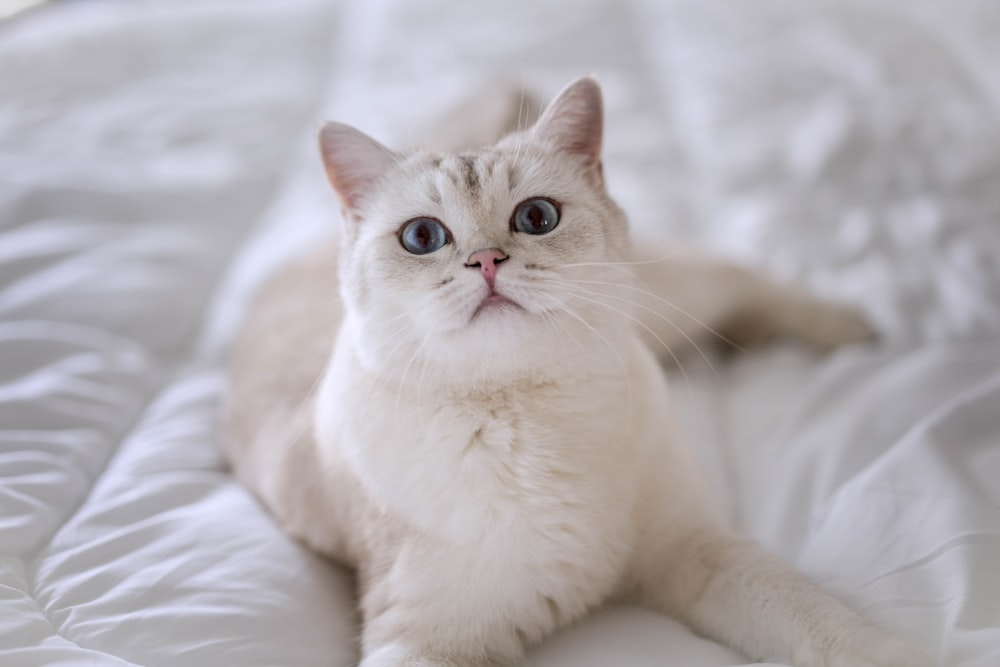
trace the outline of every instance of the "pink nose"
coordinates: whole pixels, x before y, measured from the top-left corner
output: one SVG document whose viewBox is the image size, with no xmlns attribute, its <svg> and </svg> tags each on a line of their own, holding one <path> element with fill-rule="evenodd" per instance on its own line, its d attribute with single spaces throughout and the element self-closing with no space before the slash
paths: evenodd
<svg viewBox="0 0 1000 667">
<path fill-rule="evenodd" d="M 470 255 L 466 264 L 467 267 L 479 267 L 484 278 L 491 288 L 495 280 L 498 264 L 509 258 L 503 252 L 496 248 L 489 248 L 476 251 Z"/>
</svg>

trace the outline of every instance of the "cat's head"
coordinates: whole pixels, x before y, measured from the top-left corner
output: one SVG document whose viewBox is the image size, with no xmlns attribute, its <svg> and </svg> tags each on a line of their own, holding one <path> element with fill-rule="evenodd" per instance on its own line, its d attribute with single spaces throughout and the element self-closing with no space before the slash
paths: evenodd
<svg viewBox="0 0 1000 667">
<path fill-rule="evenodd" d="M 532 128 L 506 137 L 493 146 L 455 154 L 396 154 L 350 126 L 330 123 L 321 131 L 321 148 L 327 173 L 342 203 L 344 216 L 340 273 L 347 321 L 365 363 L 398 369 L 413 364 L 451 369 L 458 373 L 496 375 L 564 363 L 575 354 L 611 355 L 628 301 L 620 286 L 630 280 L 624 265 L 629 245 L 626 218 L 605 191 L 601 162 L 602 106 L 599 85 L 587 77 L 568 85 Z"/>
</svg>

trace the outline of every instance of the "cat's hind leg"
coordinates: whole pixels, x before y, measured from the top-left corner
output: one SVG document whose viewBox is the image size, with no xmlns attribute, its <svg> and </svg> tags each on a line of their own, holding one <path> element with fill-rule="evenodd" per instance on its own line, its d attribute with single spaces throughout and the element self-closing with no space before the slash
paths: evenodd
<svg viewBox="0 0 1000 667">
<path fill-rule="evenodd" d="M 842 345 L 870 340 L 876 336 L 864 313 L 854 307 L 820 298 L 796 286 L 778 282 L 760 272 L 728 261 L 685 249 L 648 247 L 637 253 L 631 267 L 637 279 L 631 295 L 635 304 L 634 315 L 640 322 L 640 331 L 649 345 L 661 358 L 671 358 L 671 352 L 714 340 L 725 347 L 736 349 L 782 337 L 797 339 L 821 351 L 827 351 Z"/>
<path fill-rule="evenodd" d="M 636 590 L 640 601 L 678 618 L 700 634 L 736 648 L 754 659 L 790 660 L 798 667 L 934 667 L 934 660 L 854 612 L 798 572 L 751 541 L 728 534 L 720 528 L 701 526 L 688 531 L 653 537 L 643 547 L 644 561 L 639 564 Z"/>
</svg>

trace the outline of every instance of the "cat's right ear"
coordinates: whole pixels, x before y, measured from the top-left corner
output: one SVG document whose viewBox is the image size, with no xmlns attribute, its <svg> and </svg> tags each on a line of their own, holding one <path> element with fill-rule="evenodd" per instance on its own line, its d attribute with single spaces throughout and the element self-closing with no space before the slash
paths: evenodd
<svg viewBox="0 0 1000 667">
<path fill-rule="evenodd" d="M 319 134 L 319 145 L 327 177 L 339 197 L 346 215 L 356 220 L 362 204 L 397 160 L 397 156 L 387 148 L 365 134 L 348 125 L 332 122 L 324 125 Z"/>
</svg>

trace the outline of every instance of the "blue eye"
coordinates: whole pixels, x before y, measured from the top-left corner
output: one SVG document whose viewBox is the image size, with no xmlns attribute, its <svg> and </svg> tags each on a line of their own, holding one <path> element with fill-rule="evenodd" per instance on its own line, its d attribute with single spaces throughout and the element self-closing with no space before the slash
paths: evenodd
<svg viewBox="0 0 1000 667">
<path fill-rule="evenodd" d="M 520 203 L 515 210 L 511 222 L 512 227 L 515 231 L 535 235 L 541 235 L 549 233 L 558 225 L 560 214 L 559 208 L 555 202 L 544 198 L 533 198 Z"/>
<path fill-rule="evenodd" d="M 442 223 L 432 218 L 415 218 L 405 223 L 399 233 L 400 242 L 404 248 L 412 254 L 421 255 L 432 253 L 438 250 L 448 243 L 448 233 Z"/>
</svg>

